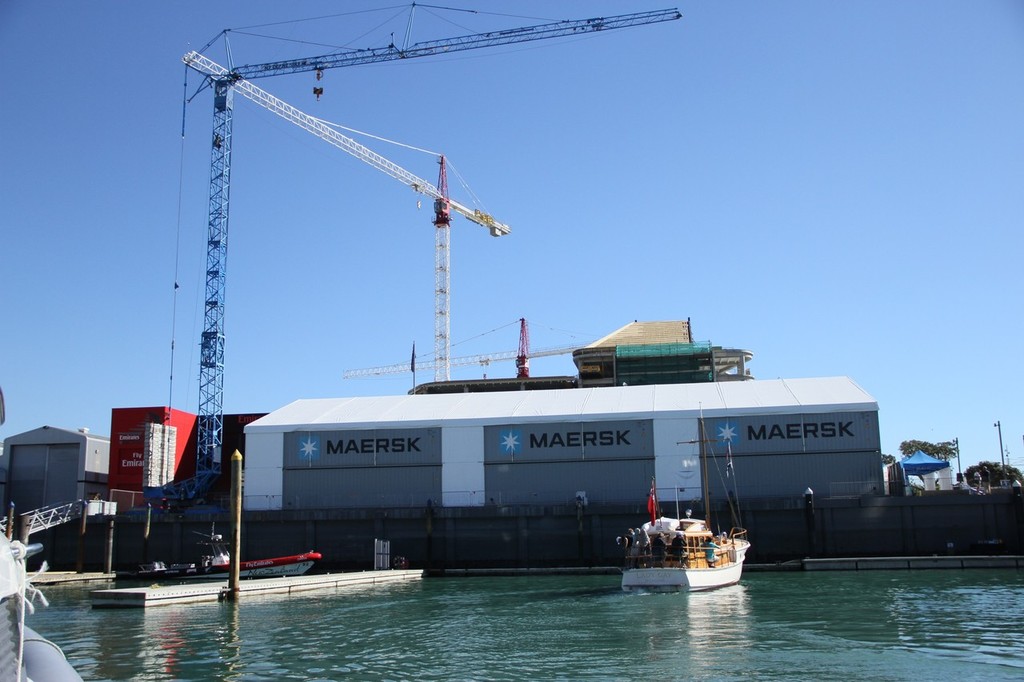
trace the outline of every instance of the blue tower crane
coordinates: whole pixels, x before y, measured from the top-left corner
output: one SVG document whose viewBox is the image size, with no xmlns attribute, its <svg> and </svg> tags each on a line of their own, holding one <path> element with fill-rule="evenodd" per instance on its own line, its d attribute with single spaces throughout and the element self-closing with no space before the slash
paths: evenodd
<svg viewBox="0 0 1024 682">
<path fill-rule="evenodd" d="M 234 87 L 242 81 L 271 76 L 336 68 L 412 58 L 639 26 L 682 19 L 681 12 L 670 9 L 577 20 L 569 20 L 419 43 L 400 49 L 393 44 L 386 47 L 333 53 L 313 57 L 241 66 L 224 73 L 211 73 L 198 64 L 196 51 L 186 54 L 182 61 L 203 75 L 213 90 L 214 100 L 204 325 L 201 339 L 197 453 L 195 477 L 143 490 L 146 497 L 172 500 L 180 504 L 191 504 L 203 498 L 221 472 L 221 454 L 223 439 L 223 377 L 225 350 L 224 320 L 225 298 L 225 270 L 227 253 Z"/>
</svg>

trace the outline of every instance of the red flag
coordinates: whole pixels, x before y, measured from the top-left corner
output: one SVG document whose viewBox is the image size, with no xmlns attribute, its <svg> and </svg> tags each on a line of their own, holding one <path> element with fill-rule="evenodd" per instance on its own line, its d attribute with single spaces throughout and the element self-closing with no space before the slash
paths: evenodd
<svg viewBox="0 0 1024 682">
<path fill-rule="evenodd" d="M 656 489 L 654 480 L 652 478 L 652 484 L 648 499 L 648 503 L 647 505 L 652 525 L 656 522 L 658 515 L 658 503 Z"/>
</svg>

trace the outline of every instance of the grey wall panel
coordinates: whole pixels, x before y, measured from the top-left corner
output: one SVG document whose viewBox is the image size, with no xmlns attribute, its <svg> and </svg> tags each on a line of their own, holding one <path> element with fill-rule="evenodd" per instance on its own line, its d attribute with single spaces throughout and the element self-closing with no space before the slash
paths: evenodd
<svg viewBox="0 0 1024 682">
<path fill-rule="evenodd" d="M 652 424 L 650 420 L 626 420 L 628 421 L 569 422 L 488 426 L 484 429 L 485 462 L 577 460 L 631 458 L 641 456 L 653 456 Z"/>
<path fill-rule="evenodd" d="M 417 467 L 377 467 L 355 468 L 349 467 L 330 469 L 317 468 L 284 470 L 283 505 L 285 509 L 330 509 L 337 508 L 420 507 L 425 506 L 428 499 L 436 502 L 441 499 L 441 466 L 421 466 Z"/>
<path fill-rule="evenodd" d="M 585 492 L 590 503 L 629 503 L 643 500 L 654 472 L 654 458 L 635 458 L 637 459 L 546 462 L 518 461 L 514 463 L 494 463 L 485 465 L 485 480 L 488 504 L 571 504 L 579 490 Z"/>
<path fill-rule="evenodd" d="M 876 452 L 855 452 L 851 453 L 802 453 L 755 455 L 733 455 L 731 471 L 724 457 L 716 457 L 708 461 L 708 485 L 713 497 L 724 499 L 730 491 L 741 499 L 746 498 L 788 497 L 801 496 L 809 486 L 819 497 L 844 497 L 884 493 L 880 455 Z"/>
</svg>

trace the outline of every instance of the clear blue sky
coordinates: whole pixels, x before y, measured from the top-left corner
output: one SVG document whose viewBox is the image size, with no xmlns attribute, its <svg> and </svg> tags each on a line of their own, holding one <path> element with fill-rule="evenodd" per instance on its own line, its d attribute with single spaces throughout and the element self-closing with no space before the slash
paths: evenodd
<svg viewBox="0 0 1024 682">
<path fill-rule="evenodd" d="M 470 189 L 451 179 L 451 196 L 468 204 L 473 194 L 514 233 L 497 240 L 472 223 L 457 219 L 452 231 L 452 356 L 516 350 L 520 316 L 530 320 L 533 348 L 589 343 L 633 320 L 691 319 L 697 339 L 754 351 L 751 370 L 759 379 L 849 375 L 879 402 L 883 452 L 897 454 L 900 441 L 960 439 L 964 465 L 999 458 L 997 419 L 1013 464 L 1023 466 L 1021 260 L 1024 194 L 1024 5 L 1016 0 L 681 3 L 682 21 L 588 36 L 326 72 L 317 103 L 311 73 L 260 80 L 257 84 L 304 110 L 359 130 L 447 154 Z M 0 235 L 0 382 L 8 403 L 0 438 L 46 425 L 108 433 L 111 407 L 166 405 L 197 411 L 212 107 L 208 89 L 187 105 L 182 141 L 183 55 L 230 27 L 234 63 L 255 63 L 404 40 L 409 6 L 376 1 L 147 3 L 7 0 L 0 5 Z M 423 361 L 433 348 L 433 231 L 428 202 L 402 185 L 238 97 L 236 107 L 227 280 L 225 412 L 271 411 L 299 398 L 403 393 L 411 375 L 345 381 L 344 370 L 408 361 L 413 341 Z M 417 8 L 413 42 L 539 23 L 672 7 L 669 2 L 466 2 L 478 14 Z M 437 177 L 433 157 L 361 137 L 361 141 L 425 178 Z M 533 374 L 572 374 L 570 356 L 534 360 Z M 512 375 L 513 363 L 452 372 L 457 377 Z M 206 53 L 225 60 L 223 40 Z M 278 23 L 344 13 L 322 21 Z"/>
</svg>

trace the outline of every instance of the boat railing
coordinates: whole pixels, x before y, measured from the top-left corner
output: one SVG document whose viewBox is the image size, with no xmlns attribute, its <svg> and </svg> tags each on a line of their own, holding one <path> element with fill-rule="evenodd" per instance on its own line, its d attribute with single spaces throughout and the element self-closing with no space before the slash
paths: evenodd
<svg viewBox="0 0 1024 682">
<path fill-rule="evenodd" d="M 656 538 L 649 544 L 639 547 L 630 547 L 625 553 L 625 568 L 711 568 L 707 558 L 708 547 L 704 544 L 709 540 L 715 541 L 717 546 L 713 551 L 715 558 L 714 567 L 720 567 L 736 562 L 735 543 L 736 539 L 745 539 L 746 529 L 734 528 L 728 536 L 715 537 L 710 531 L 695 533 L 685 533 L 681 543 L 658 543 Z"/>
</svg>

